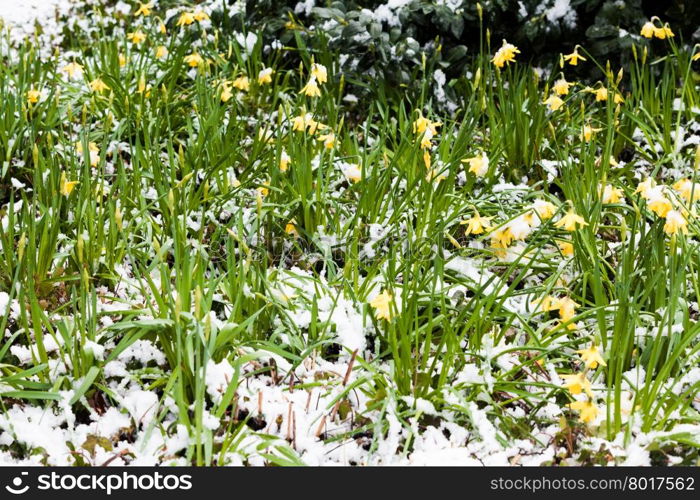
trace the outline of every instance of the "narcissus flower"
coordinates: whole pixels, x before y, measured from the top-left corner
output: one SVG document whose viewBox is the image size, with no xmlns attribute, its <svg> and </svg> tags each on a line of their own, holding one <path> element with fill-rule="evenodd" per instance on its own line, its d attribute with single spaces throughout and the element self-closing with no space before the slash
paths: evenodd
<svg viewBox="0 0 700 500">
<path fill-rule="evenodd" d="M 68 181 L 65 172 L 62 172 L 60 180 L 60 187 L 59 185 L 60 194 L 67 197 L 71 194 L 73 190 L 78 183 L 78 181 Z"/>
<path fill-rule="evenodd" d="M 312 76 L 309 80 L 307 84 L 301 89 L 300 94 L 303 94 L 309 97 L 321 97 L 321 92 L 319 87 L 314 76 Z"/>
<path fill-rule="evenodd" d="M 221 94 L 220 98 L 223 103 L 228 102 L 233 96 L 230 86 L 226 85 L 223 85 Z"/>
<path fill-rule="evenodd" d="M 177 26 L 188 26 L 194 23 L 195 22 L 195 18 L 194 13 L 190 12 L 183 12 L 178 19 L 177 23 Z"/>
<path fill-rule="evenodd" d="M 647 21 L 642 27 L 640 32 L 641 36 L 645 37 L 650 39 L 654 37 L 655 27 L 653 23 L 649 21 Z"/>
<path fill-rule="evenodd" d="M 245 91 L 245 92 L 249 91 L 250 87 L 250 83 L 248 77 L 244 76 L 240 76 L 233 81 L 233 87 L 241 91 Z"/>
<path fill-rule="evenodd" d="M 570 65 L 575 66 L 577 65 L 579 61 L 586 61 L 587 59 L 582 56 L 578 53 L 578 47 L 575 47 L 574 51 L 571 53 L 563 56 L 563 61 L 568 62 Z"/>
<path fill-rule="evenodd" d="M 313 119 L 311 113 L 305 113 L 292 118 L 293 131 L 305 132 L 308 128 L 308 133 L 314 134 L 321 125 L 320 123 Z"/>
<path fill-rule="evenodd" d="M 591 423 L 595 421 L 598 415 L 598 408 L 593 402 L 589 401 L 576 401 L 569 404 L 569 407 L 573 410 L 579 411 L 579 418 L 580 422 L 585 423 Z"/>
<path fill-rule="evenodd" d="M 674 208 L 670 201 L 666 198 L 662 196 L 658 196 L 648 201 L 648 206 L 650 210 L 656 214 L 659 218 L 665 218 L 669 212 Z"/>
<path fill-rule="evenodd" d="M 541 220 L 548 220 L 553 216 L 556 211 L 556 206 L 552 203 L 548 201 L 540 199 L 536 199 L 531 206 L 531 207 L 538 215 Z"/>
<path fill-rule="evenodd" d="M 127 63 L 128 61 L 125 55 L 123 54 L 119 54 L 118 57 L 119 66 L 122 67 L 124 67 Z"/>
<path fill-rule="evenodd" d="M 639 183 L 635 191 L 635 194 L 639 193 L 643 198 L 648 199 L 650 195 L 651 191 L 656 185 L 654 179 L 647 177 L 643 182 Z"/>
<path fill-rule="evenodd" d="M 61 71 L 65 73 L 72 79 L 77 79 L 82 77 L 83 71 L 83 67 L 77 62 L 74 61 L 62 67 Z"/>
<path fill-rule="evenodd" d="M 327 82 L 327 68 L 323 65 L 314 63 L 311 68 L 311 73 L 314 78 L 319 82 L 317 83 L 323 84 Z"/>
<path fill-rule="evenodd" d="M 359 165 L 355 164 L 347 164 L 342 170 L 345 177 L 350 181 L 354 183 L 361 181 L 362 177 L 362 172 Z"/>
<path fill-rule="evenodd" d="M 32 104 L 36 104 L 40 100 L 41 96 L 41 91 L 38 90 L 34 88 L 31 89 L 26 92 L 27 101 Z"/>
<path fill-rule="evenodd" d="M 334 133 L 330 131 L 326 133 L 318 136 L 318 140 L 323 142 L 326 149 L 332 149 L 335 145 L 336 141 L 336 137 Z"/>
<path fill-rule="evenodd" d="M 481 152 L 483 154 L 475 156 L 471 158 L 461 160 L 462 163 L 469 164 L 469 168 L 468 171 L 475 174 L 477 177 L 481 177 L 485 176 L 488 171 L 489 167 L 489 160 L 485 152 Z"/>
<path fill-rule="evenodd" d="M 556 81 L 552 87 L 552 90 L 558 95 L 566 95 L 569 93 L 569 89 L 572 83 L 568 82 L 563 78 Z"/>
<path fill-rule="evenodd" d="M 692 56 L 692 61 L 696 61 L 700 60 L 700 52 L 698 52 Z"/>
<path fill-rule="evenodd" d="M 592 90 L 596 97 L 596 101 L 607 101 L 608 96 L 608 92 L 606 87 L 601 86 L 601 87 Z"/>
<path fill-rule="evenodd" d="M 674 37 L 675 35 L 671 29 L 670 28 L 668 24 L 663 25 L 665 26 L 659 27 L 655 27 L 654 30 L 654 35 L 656 38 L 663 39 Z"/>
<path fill-rule="evenodd" d="M 209 15 L 202 10 L 201 9 L 197 9 L 193 14 L 194 19 L 199 22 L 210 19 Z"/>
<path fill-rule="evenodd" d="M 431 137 L 437 135 L 437 127 L 442 126 L 441 122 L 434 122 L 427 118 L 423 116 L 421 112 L 418 112 L 419 116 L 413 123 L 413 133 L 417 135 L 423 134 L 430 131 Z"/>
<path fill-rule="evenodd" d="M 551 295 L 547 295 L 543 297 L 543 298 L 536 302 L 537 306 L 537 310 L 543 312 L 547 312 L 552 311 L 558 309 L 559 299 Z"/>
<path fill-rule="evenodd" d="M 184 62 L 188 64 L 191 67 L 196 67 L 203 63 L 205 61 L 204 60 L 199 54 L 195 52 L 184 57 Z"/>
<path fill-rule="evenodd" d="M 159 59 L 163 58 L 167 56 L 168 51 L 166 47 L 162 45 L 161 45 L 156 48 L 155 55 L 155 57 Z"/>
<path fill-rule="evenodd" d="M 370 301 L 370 306 L 375 309 L 375 319 L 382 319 L 391 320 L 392 316 L 392 310 L 393 296 L 389 291 L 385 290 L 379 294 Z"/>
<path fill-rule="evenodd" d="M 564 104 L 564 101 L 559 97 L 555 95 L 552 95 L 546 99 L 543 103 L 544 104 L 548 106 L 550 110 L 555 111 L 559 110 Z"/>
<path fill-rule="evenodd" d="M 153 2 L 148 2 L 146 3 L 140 3 L 139 6 L 134 15 L 137 16 L 148 16 L 151 14 L 153 6 Z"/>
<path fill-rule="evenodd" d="M 285 229 L 285 233 L 287 234 L 291 234 L 298 238 L 299 234 L 296 227 L 296 223 L 295 219 L 292 219 L 286 224 Z"/>
<path fill-rule="evenodd" d="M 257 80 L 259 85 L 270 84 L 272 83 L 272 79 L 273 69 L 271 68 L 264 68 L 259 72 Z"/>
<path fill-rule="evenodd" d="M 286 172 L 288 169 L 288 167 L 291 162 L 291 157 L 284 151 L 282 151 L 280 155 L 279 167 L 282 172 Z"/>
<path fill-rule="evenodd" d="M 692 197 L 692 201 L 696 201 L 700 200 L 700 183 L 693 183 L 690 179 L 685 178 L 678 181 L 673 185 L 673 189 L 678 192 L 681 197 L 687 202 L 691 202 Z"/>
<path fill-rule="evenodd" d="M 570 298 L 565 296 L 557 300 L 556 305 L 557 306 L 560 318 L 562 321 L 567 322 L 571 320 L 576 314 L 576 309 L 579 304 L 578 304 Z"/>
<path fill-rule="evenodd" d="M 572 394 L 574 395 L 581 394 L 583 391 L 591 397 L 593 396 L 590 382 L 587 378 L 584 373 L 579 373 L 574 375 L 568 375 L 564 374 L 559 376 L 565 381 L 564 387 Z"/>
<path fill-rule="evenodd" d="M 137 45 L 145 41 L 146 39 L 146 35 L 140 30 L 135 31 L 137 32 L 132 32 L 127 34 L 127 39 L 133 43 L 133 44 Z"/>
<path fill-rule="evenodd" d="M 92 81 L 88 84 L 93 92 L 97 92 L 100 93 L 106 91 L 104 90 L 109 90 L 110 87 L 103 81 L 99 78 L 97 78 Z"/>
<path fill-rule="evenodd" d="M 624 194 L 622 190 L 613 186 L 608 184 L 609 185 L 605 185 L 602 191 L 601 201 L 605 204 L 612 204 L 619 203 L 624 198 Z"/>
<path fill-rule="evenodd" d="M 568 257 L 570 257 L 574 255 L 574 247 L 572 243 L 567 241 L 559 241 L 557 244 L 563 256 Z"/>
<path fill-rule="evenodd" d="M 585 349 L 577 350 L 576 353 L 579 354 L 586 367 L 592 369 L 596 369 L 598 365 L 607 366 L 601 355 L 598 349 L 594 343 L 589 348 Z"/>
<path fill-rule="evenodd" d="M 162 34 L 167 34 L 167 28 L 165 24 L 166 23 L 160 22 L 158 29 L 158 31 Z"/>
<path fill-rule="evenodd" d="M 495 54 L 492 60 L 493 63 L 496 67 L 501 68 L 507 63 L 515 62 L 515 55 L 520 53 L 519 49 L 514 45 L 509 43 L 504 39 L 502 45 Z"/>
<path fill-rule="evenodd" d="M 426 169 L 430 169 L 431 167 L 431 159 L 430 152 L 428 149 L 424 149 L 423 154 L 423 161 L 426 168 Z M 422 147 L 424 147 L 423 144 Z"/>
<path fill-rule="evenodd" d="M 461 225 L 467 225 L 465 232 L 466 235 L 474 234 L 475 235 L 484 233 L 484 231 L 490 229 L 491 226 L 490 221 L 491 217 L 484 217 L 480 216 L 478 212 L 475 211 L 472 217 L 464 221 L 460 222 Z"/>
<path fill-rule="evenodd" d="M 432 182 L 439 183 L 447 178 L 445 174 L 439 173 L 437 169 L 435 169 L 428 167 L 428 171 L 426 175 L 426 179 L 428 182 Z"/>
<path fill-rule="evenodd" d="M 90 166 L 94 167 L 98 165 L 100 155 L 98 146 L 93 142 L 89 142 L 88 147 Z M 79 155 L 83 155 L 83 147 L 82 142 L 76 142 L 76 149 Z"/>
<path fill-rule="evenodd" d="M 595 133 L 599 132 L 603 129 L 599 128 L 594 128 L 589 125 L 589 124 L 585 124 L 582 130 L 582 139 L 586 142 L 590 142 L 590 141 Z"/>
<path fill-rule="evenodd" d="M 513 241 L 514 238 L 511 232 L 509 227 L 505 226 L 492 232 L 490 236 L 491 238 L 491 247 L 498 249 L 505 249 L 509 247 Z"/>
<path fill-rule="evenodd" d="M 665 232 L 670 235 L 674 235 L 680 232 L 687 234 L 688 231 L 687 226 L 687 220 L 681 212 L 677 210 L 670 210 L 666 215 L 666 221 L 664 227 Z"/>
<path fill-rule="evenodd" d="M 572 209 L 567 214 L 561 217 L 560 220 L 555 223 L 555 227 L 559 228 L 563 227 L 567 231 L 574 231 L 581 227 L 587 226 L 589 224 L 581 216 L 576 214 Z"/>
</svg>

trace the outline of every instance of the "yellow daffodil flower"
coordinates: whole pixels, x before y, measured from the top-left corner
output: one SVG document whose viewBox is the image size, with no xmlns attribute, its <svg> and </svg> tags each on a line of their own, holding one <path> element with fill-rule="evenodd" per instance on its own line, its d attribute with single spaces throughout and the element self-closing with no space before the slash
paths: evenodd
<svg viewBox="0 0 700 500">
<path fill-rule="evenodd" d="M 233 87 L 241 91 L 245 91 L 245 92 L 249 91 L 250 87 L 250 85 L 248 77 L 244 76 L 240 76 L 233 81 Z"/>
<path fill-rule="evenodd" d="M 656 214 L 659 218 L 665 218 L 669 212 L 673 209 L 673 205 L 671 203 L 666 197 L 660 196 L 648 201 L 648 206 L 650 210 Z"/>
<path fill-rule="evenodd" d="M 65 172 L 62 172 L 60 180 L 60 187 L 59 185 L 60 194 L 66 197 L 70 196 L 75 187 L 78 183 L 78 181 L 68 181 Z"/>
<path fill-rule="evenodd" d="M 78 62 L 72 62 L 62 67 L 61 71 L 65 73 L 72 79 L 76 79 L 82 77 L 83 72 L 83 68 Z"/>
<path fill-rule="evenodd" d="M 647 21 L 642 27 L 640 32 L 641 36 L 642 36 L 649 39 L 653 38 L 655 30 L 655 27 L 653 23 L 649 21 Z"/>
<path fill-rule="evenodd" d="M 559 96 L 563 95 L 567 95 L 569 93 L 569 89 L 573 83 L 568 82 L 563 78 L 556 81 L 551 89 Z"/>
<path fill-rule="evenodd" d="M 610 185 L 605 185 L 602 191 L 602 195 L 601 199 L 602 203 L 607 204 L 612 204 L 619 203 L 624 197 L 623 191 L 619 188 L 614 187 Z"/>
<path fill-rule="evenodd" d="M 574 254 L 574 247 L 572 243 L 571 242 L 563 241 L 559 241 L 558 246 L 563 256 L 568 257 L 572 257 Z"/>
<path fill-rule="evenodd" d="M 143 16 L 145 17 L 150 15 L 152 11 L 153 6 L 153 2 L 149 2 L 145 3 L 140 3 L 139 6 L 134 15 L 138 17 L 139 16 Z"/>
<path fill-rule="evenodd" d="M 680 232 L 687 234 L 688 231 L 687 226 L 687 220 L 681 212 L 677 210 L 669 210 L 666 215 L 666 221 L 664 227 L 664 232 L 670 235 L 674 235 Z"/>
<path fill-rule="evenodd" d="M 571 394 L 575 395 L 580 394 L 584 392 L 591 397 L 593 396 L 590 382 L 587 378 L 584 373 L 579 373 L 574 375 L 568 375 L 564 374 L 559 376 L 566 382 L 564 386 Z"/>
<path fill-rule="evenodd" d="M 200 65 L 201 64 L 203 64 L 204 60 L 199 54 L 195 52 L 184 57 L 184 62 L 188 64 L 191 67 L 196 67 Z"/>
<path fill-rule="evenodd" d="M 690 179 L 685 178 L 680 180 L 673 184 L 673 189 L 679 193 L 679 194 L 685 201 L 690 203 L 692 197 L 692 201 L 696 201 L 700 200 L 700 183 L 693 183 Z"/>
<path fill-rule="evenodd" d="M 289 165 L 291 162 L 291 157 L 284 151 L 282 151 L 280 157 L 279 164 L 279 168 L 282 172 L 286 172 L 288 169 Z"/>
<path fill-rule="evenodd" d="M 589 348 L 585 349 L 577 350 L 576 353 L 579 354 L 582 360 L 585 364 L 586 368 L 595 369 L 599 366 L 607 366 L 601 355 L 598 349 L 594 343 Z"/>
<path fill-rule="evenodd" d="M 320 89 L 318 85 L 314 76 L 312 76 L 309 80 L 307 84 L 301 89 L 300 94 L 303 94 L 309 97 L 320 97 L 321 95 Z"/>
<path fill-rule="evenodd" d="M 561 98 L 556 95 L 552 95 L 546 99 L 543 103 L 544 104 L 548 106 L 551 111 L 556 111 L 560 109 L 564 104 L 564 102 Z"/>
<path fill-rule="evenodd" d="M 327 68 L 323 65 L 314 63 L 311 68 L 311 73 L 314 78 L 319 82 L 317 83 L 323 84 L 327 82 Z"/>
<path fill-rule="evenodd" d="M 38 103 L 41 97 L 41 93 L 38 89 L 33 88 L 29 90 L 28 90 L 26 94 L 27 100 L 29 103 L 34 104 Z"/>
<path fill-rule="evenodd" d="M 106 85 L 104 81 L 103 81 L 99 78 L 97 78 L 92 81 L 88 84 L 93 92 L 97 92 L 100 93 L 106 91 L 104 90 L 109 90 L 110 87 Z"/>
<path fill-rule="evenodd" d="M 138 45 L 146 40 L 146 35 L 140 30 L 135 31 L 137 32 L 132 32 L 127 34 L 127 39 L 133 43 L 134 45 Z"/>
<path fill-rule="evenodd" d="M 598 415 L 598 408 L 593 402 L 589 401 L 576 401 L 569 404 L 570 408 L 579 412 L 579 418 L 580 422 L 585 423 L 591 423 L 595 421 Z"/>
<path fill-rule="evenodd" d="M 188 26 L 194 23 L 195 21 L 195 17 L 193 13 L 191 12 L 183 12 L 178 19 L 177 23 L 177 26 Z"/>
<path fill-rule="evenodd" d="M 585 124 L 582 130 L 582 138 L 585 142 L 589 142 L 596 133 L 601 131 L 603 129 L 599 128 L 594 128 L 589 125 L 589 124 Z"/>
<path fill-rule="evenodd" d="M 587 226 L 588 224 L 584 219 L 584 218 L 576 214 L 572 209 L 565 215 L 560 218 L 560 220 L 555 223 L 555 227 L 559 228 L 563 227 L 567 231 L 574 231 L 581 227 Z"/>
<path fill-rule="evenodd" d="M 272 76 L 273 72 L 272 68 L 265 68 L 259 72 L 257 81 L 259 85 L 270 84 L 272 83 Z"/>
<path fill-rule="evenodd" d="M 563 56 L 563 60 L 567 62 L 571 65 L 573 66 L 577 66 L 579 61 L 586 61 L 587 59 L 582 56 L 578 53 L 578 47 L 575 47 L 574 51 L 571 53 Z"/>
<path fill-rule="evenodd" d="M 475 211 L 473 217 L 459 223 L 467 226 L 465 232 L 466 235 L 474 234 L 475 235 L 481 234 L 490 229 L 491 227 L 490 221 L 491 217 L 484 217 L 480 216 L 478 212 Z"/>
<path fill-rule="evenodd" d="M 385 290 L 372 299 L 369 304 L 375 309 L 375 318 L 379 320 L 380 319 L 386 319 L 387 321 L 391 320 L 392 316 L 392 307 L 393 297 L 391 293 L 387 290 Z"/>
<path fill-rule="evenodd" d="M 495 54 L 491 61 L 496 67 L 501 68 L 507 63 L 515 62 L 515 55 L 520 53 L 519 49 L 515 45 L 508 43 L 504 38 L 502 45 Z"/>
<path fill-rule="evenodd" d="M 486 154 L 483 151 L 482 154 L 475 156 L 471 158 L 461 160 L 462 163 L 469 164 L 469 172 L 474 174 L 478 177 L 484 177 L 488 171 L 489 167 L 489 160 Z"/>
</svg>

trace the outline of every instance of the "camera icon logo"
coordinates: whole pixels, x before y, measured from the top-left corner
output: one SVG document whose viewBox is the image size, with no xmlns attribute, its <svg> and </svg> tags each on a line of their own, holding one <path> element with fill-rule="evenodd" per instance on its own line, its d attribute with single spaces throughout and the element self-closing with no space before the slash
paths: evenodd
<svg viewBox="0 0 700 500">
<path fill-rule="evenodd" d="M 29 489 L 29 485 L 23 485 L 23 476 L 28 476 L 28 472 L 21 472 L 21 475 L 14 477 L 12 481 L 12 485 L 6 485 L 5 488 L 8 492 L 16 495 L 20 495 L 26 493 Z"/>
</svg>

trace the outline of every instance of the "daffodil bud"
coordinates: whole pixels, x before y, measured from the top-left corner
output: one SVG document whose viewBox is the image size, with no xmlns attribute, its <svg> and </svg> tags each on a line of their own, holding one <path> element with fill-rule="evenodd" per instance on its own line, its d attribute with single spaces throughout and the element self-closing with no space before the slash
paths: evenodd
<svg viewBox="0 0 700 500">
<path fill-rule="evenodd" d="M 632 46 L 632 50 L 633 58 L 636 62 L 638 57 L 637 53 L 636 44 L 633 44 Z"/>
<path fill-rule="evenodd" d="M 82 264 L 83 262 L 84 244 L 84 240 L 82 236 L 82 234 L 79 234 L 77 239 L 76 250 L 77 252 L 78 262 Z"/>
<path fill-rule="evenodd" d="M 474 78 L 473 86 L 474 90 L 478 88 L 481 80 L 481 67 L 477 68 Z"/>
<path fill-rule="evenodd" d="M 167 199 L 167 201 L 168 207 L 171 213 L 174 213 L 175 209 L 175 196 L 173 190 L 171 189 L 168 194 Z"/>
<path fill-rule="evenodd" d="M 175 306 L 175 313 L 176 319 L 179 319 L 180 315 L 182 311 L 182 303 L 180 295 L 176 291 Z"/>
<path fill-rule="evenodd" d="M 648 49 L 647 46 L 645 46 L 643 51 L 642 60 L 642 64 L 645 64 L 647 57 L 648 53 Z"/>
<path fill-rule="evenodd" d="M 115 218 L 115 222 L 119 230 L 122 230 L 123 226 L 122 212 L 121 211 L 119 206 L 117 205 L 115 209 L 115 215 L 114 213 Z"/>
<path fill-rule="evenodd" d="M 161 247 L 158 241 L 154 236 L 152 239 L 152 245 L 156 253 L 159 253 L 161 248 Z"/>
<path fill-rule="evenodd" d="M 200 286 L 196 286 L 194 293 L 194 298 L 195 316 L 196 318 L 201 319 L 201 312 L 202 292 Z"/>
<path fill-rule="evenodd" d="M 623 70 L 622 66 L 618 72 L 616 80 L 616 85 L 619 85 L 624 75 L 624 68 Z"/>
<path fill-rule="evenodd" d="M 20 237 L 19 242 L 18 240 L 17 251 L 18 261 L 21 261 L 23 256 L 26 245 L 26 233 L 23 232 Z"/>
<path fill-rule="evenodd" d="M 481 22 L 482 18 L 483 20 L 483 10 L 481 5 L 478 1 L 476 4 L 477 13 Z"/>
</svg>

